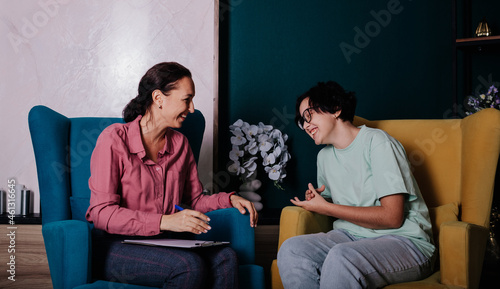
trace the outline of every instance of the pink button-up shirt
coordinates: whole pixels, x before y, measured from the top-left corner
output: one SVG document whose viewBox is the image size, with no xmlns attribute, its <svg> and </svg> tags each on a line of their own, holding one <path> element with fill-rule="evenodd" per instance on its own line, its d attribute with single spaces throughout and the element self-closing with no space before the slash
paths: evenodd
<svg viewBox="0 0 500 289">
<path fill-rule="evenodd" d="M 175 130 L 168 129 L 165 136 L 166 140 L 165 147 L 158 153 L 157 164 L 146 157 L 145 149 L 142 143 L 139 122 L 142 116 L 138 116 L 134 121 L 124 124 L 114 124 L 106 128 L 99 137 L 91 157 L 89 186 L 91 191 L 90 205 L 86 214 L 86 218 L 89 222 L 93 222 L 95 227 L 113 234 L 150 236 L 159 234 L 161 217 L 165 214 L 171 214 L 175 212 L 174 205 L 182 203 L 190 205 L 193 209 L 204 213 L 216 209 L 232 207 L 228 193 L 220 193 L 209 196 L 202 194 L 202 186 L 199 180 L 195 160 L 186 137 Z"/>
</svg>

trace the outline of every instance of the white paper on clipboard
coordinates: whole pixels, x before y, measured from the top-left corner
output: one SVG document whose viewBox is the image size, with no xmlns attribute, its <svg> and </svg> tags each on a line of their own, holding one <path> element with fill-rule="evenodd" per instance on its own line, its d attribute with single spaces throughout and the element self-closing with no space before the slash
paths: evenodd
<svg viewBox="0 0 500 289">
<path fill-rule="evenodd" d="M 199 240 L 194 240 L 172 239 L 141 239 L 137 240 L 125 240 L 121 243 L 142 245 L 157 246 L 173 247 L 180 248 L 192 248 L 207 247 L 223 245 L 230 244 L 230 242 L 207 241 Z"/>
</svg>

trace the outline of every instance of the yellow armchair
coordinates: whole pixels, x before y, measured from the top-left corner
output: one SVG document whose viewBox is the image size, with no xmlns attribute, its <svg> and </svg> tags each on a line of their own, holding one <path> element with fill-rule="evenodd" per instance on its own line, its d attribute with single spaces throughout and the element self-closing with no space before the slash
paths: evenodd
<svg viewBox="0 0 500 289">
<path fill-rule="evenodd" d="M 355 116 L 354 125 L 365 124 L 370 127 L 379 128 L 387 132 L 402 143 L 412 164 L 413 172 L 430 212 L 435 242 L 439 251 L 438 270 L 432 275 L 422 281 L 390 285 L 385 288 L 478 288 L 486 245 L 489 232 L 489 220 L 492 201 L 495 175 L 500 152 L 500 111 L 490 108 L 461 119 L 431 120 L 390 120 L 370 121 Z M 278 249 L 285 240 L 293 236 L 328 231 L 332 229 L 332 218 L 307 211 L 299 207 L 290 206 L 284 208 L 281 215 Z M 271 269 L 273 289 L 283 288 L 279 274 L 276 260 L 274 260 Z"/>
</svg>

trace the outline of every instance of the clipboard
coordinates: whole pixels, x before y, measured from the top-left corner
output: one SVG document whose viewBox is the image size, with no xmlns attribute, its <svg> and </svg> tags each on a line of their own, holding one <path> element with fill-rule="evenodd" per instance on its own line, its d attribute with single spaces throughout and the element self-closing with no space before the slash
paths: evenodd
<svg viewBox="0 0 500 289">
<path fill-rule="evenodd" d="M 230 244 L 230 242 L 209 241 L 199 240 L 194 240 L 172 239 L 142 239 L 137 240 L 125 240 L 121 243 L 130 244 L 142 245 L 153 246 L 159 246 L 181 248 L 196 248 L 217 246 Z"/>
</svg>

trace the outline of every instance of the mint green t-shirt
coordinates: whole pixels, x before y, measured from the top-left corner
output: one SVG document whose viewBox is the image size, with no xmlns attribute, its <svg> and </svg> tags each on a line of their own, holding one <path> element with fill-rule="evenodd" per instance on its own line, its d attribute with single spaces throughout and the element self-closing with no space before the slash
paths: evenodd
<svg viewBox="0 0 500 289">
<path fill-rule="evenodd" d="M 418 186 L 411 172 L 409 162 L 403 147 L 398 141 L 382 130 L 362 126 L 358 134 L 352 143 L 346 149 L 337 149 L 331 145 L 325 147 L 318 154 L 317 164 L 318 168 L 318 187 L 325 185 L 326 189 L 321 193 L 323 197 L 332 199 L 333 203 L 342 205 L 364 207 L 380 205 L 380 199 L 385 196 L 401 193 L 406 194 L 404 208 L 404 223 L 399 229 L 369 229 L 338 218 L 333 224 L 333 229 L 344 229 L 354 236 L 361 238 L 370 238 L 388 234 L 403 236 L 412 241 L 426 257 L 431 257 L 435 250 L 433 243 L 431 224 L 427 207 L 422 197 Z"/>
</svg>

